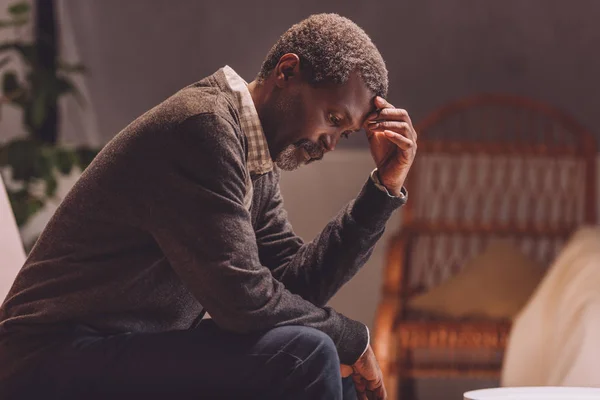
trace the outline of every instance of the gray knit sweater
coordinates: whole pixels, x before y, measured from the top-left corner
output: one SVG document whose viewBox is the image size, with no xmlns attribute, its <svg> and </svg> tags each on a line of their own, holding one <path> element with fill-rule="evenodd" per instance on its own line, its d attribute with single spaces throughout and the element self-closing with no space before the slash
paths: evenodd
<svg viewBox="0 0 600 400">
<path fill-rule="evenodd" d="M 367 260 L 390 215 L 404 200 L 389 197 L 368 180 L 358 197 L 343 208 L 313 241 L 305 244 L 291 230 L 280 193 L 278 170 L 252 178 L 254 189 L 251 209 L 244 207 L 247 172 L 246 165 L 247 143 L 240 127 L 239 116 L 222 70 L 180 91 L 136 120 L 115 137 L 99 154 L 66 197 L 35 245 L 0 311 L 0 376 L 9 374 L 26 355 L 18 352 L 19 344 L 30 353 L 29 337 L 56 338 L 56 332 L 66 331 L 74 324 L 85 324 L 107 334 L 123 332 L 157 332 L 192 328 L 204 307 L 220 328 L 241 333 L 261 331 L 283 325 L 301 325 L 316 328 L 328 334 L 336 344 L 341 362 L 351 365 L 360 355 L 368 342 L 365 326 L 338 313 L 325 305 L 341 286 L 350 279 Z"/>
</svg>

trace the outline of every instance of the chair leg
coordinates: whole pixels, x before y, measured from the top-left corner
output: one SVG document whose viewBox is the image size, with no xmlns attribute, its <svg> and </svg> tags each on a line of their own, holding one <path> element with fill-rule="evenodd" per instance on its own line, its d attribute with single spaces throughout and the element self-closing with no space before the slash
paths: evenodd
<svg viewBox="0 0 600 400">
<path fill-rule="evenodd" d="M 384 375 L 384 381 L 388 398 L 388 399 L 393 400 L 397 400 L 399 397 L 398 386 L 399 388 L 399 376 L 395 367 L 390 365 L 388 369 Z"/>
<path fill-rule="evenodd" d="M 404 400 L 416 400 L 416 389 L 415 380 L 410 377 L 406 377 L 399 381 L 399 391 L 400 395 L 397 399 Z"/>
<path fill-rule="evenodd" d="M 408 372 L 409 372 L 411 364 L 410 355 L 410 350 L 403 350 L 399 352 L 398 369 L 397 377 L 395 380 L 397 384 L 395 397 L 388 396 L 390 399 L 399 400 L 416 400 L 416 393 L 415 382 Z"/>
</svg>

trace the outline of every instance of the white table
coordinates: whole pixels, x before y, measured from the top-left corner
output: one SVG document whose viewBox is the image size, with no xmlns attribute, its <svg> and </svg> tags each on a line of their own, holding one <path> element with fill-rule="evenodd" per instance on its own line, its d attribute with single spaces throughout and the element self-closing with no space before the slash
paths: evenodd
<svg viewBox="0 0 600 400">
<path fill-rule="evenodd" d="M 469 391 L 464 394 L 464 400 L 589 400 L 596 399 L 600 400 L 600 388 L 555 387 L 523 387 L 519 388 L 498 388 Z"/>
</svg>

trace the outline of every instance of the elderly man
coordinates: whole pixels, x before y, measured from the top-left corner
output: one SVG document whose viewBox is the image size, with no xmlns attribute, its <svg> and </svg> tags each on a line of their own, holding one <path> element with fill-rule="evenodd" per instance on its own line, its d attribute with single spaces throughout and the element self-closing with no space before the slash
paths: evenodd
<svg viewBox="0 0 600 400">
<path fill-rule="evenodd" d="M 416 134 L 407 113 L 384 100 L 388 85 L 387 72 L 383 59 L 367 35 L 351 21 L 332 13 L 311 16 L 285 32 L 267 55 L 257 79 L 248 84 L 229 67 L 187 87 L 135 120 L 104 148 L 64 200 L 33 249 L 0 310 L 0 390 L 2 398 L 87 399 L 180 399 L 227 398 L 336 399 L 373 396 L 386 399 L 381 373 L 371 349 L 367 327 L 326 307 L 327 301 L 366 263 L 392 212 L 407 201 L 403 184 L 416 153 Z M 364 128 L 376 166 L 355 200 L 346 205 L 313 241 L 305 244 L 291 231 L 279 189 L 280 169 L 290 170 L 319 159 L 334 149 L 339 139 Z M 212 319 L 202 319 L 206 311 Z"/>
</svg>

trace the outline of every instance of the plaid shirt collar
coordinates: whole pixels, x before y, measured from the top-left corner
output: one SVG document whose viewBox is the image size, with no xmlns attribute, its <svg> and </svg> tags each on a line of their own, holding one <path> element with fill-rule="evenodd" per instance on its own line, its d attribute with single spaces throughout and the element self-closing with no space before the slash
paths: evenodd
<svg viewBox="0 0 600 400">
<path fill-rule="evenodd" d="M 264 174 L 273 170 L 273 164 L 263 130 L 246 82 L 229 66 L 225 66 L 223 69 L 228 84 L 235 95 L 237 103 L 237 107 L 240 117 L 241 128 L 248 141 L 248 152 L 247 167 L 250 173 L 259 175 Z"/>
</svg>

